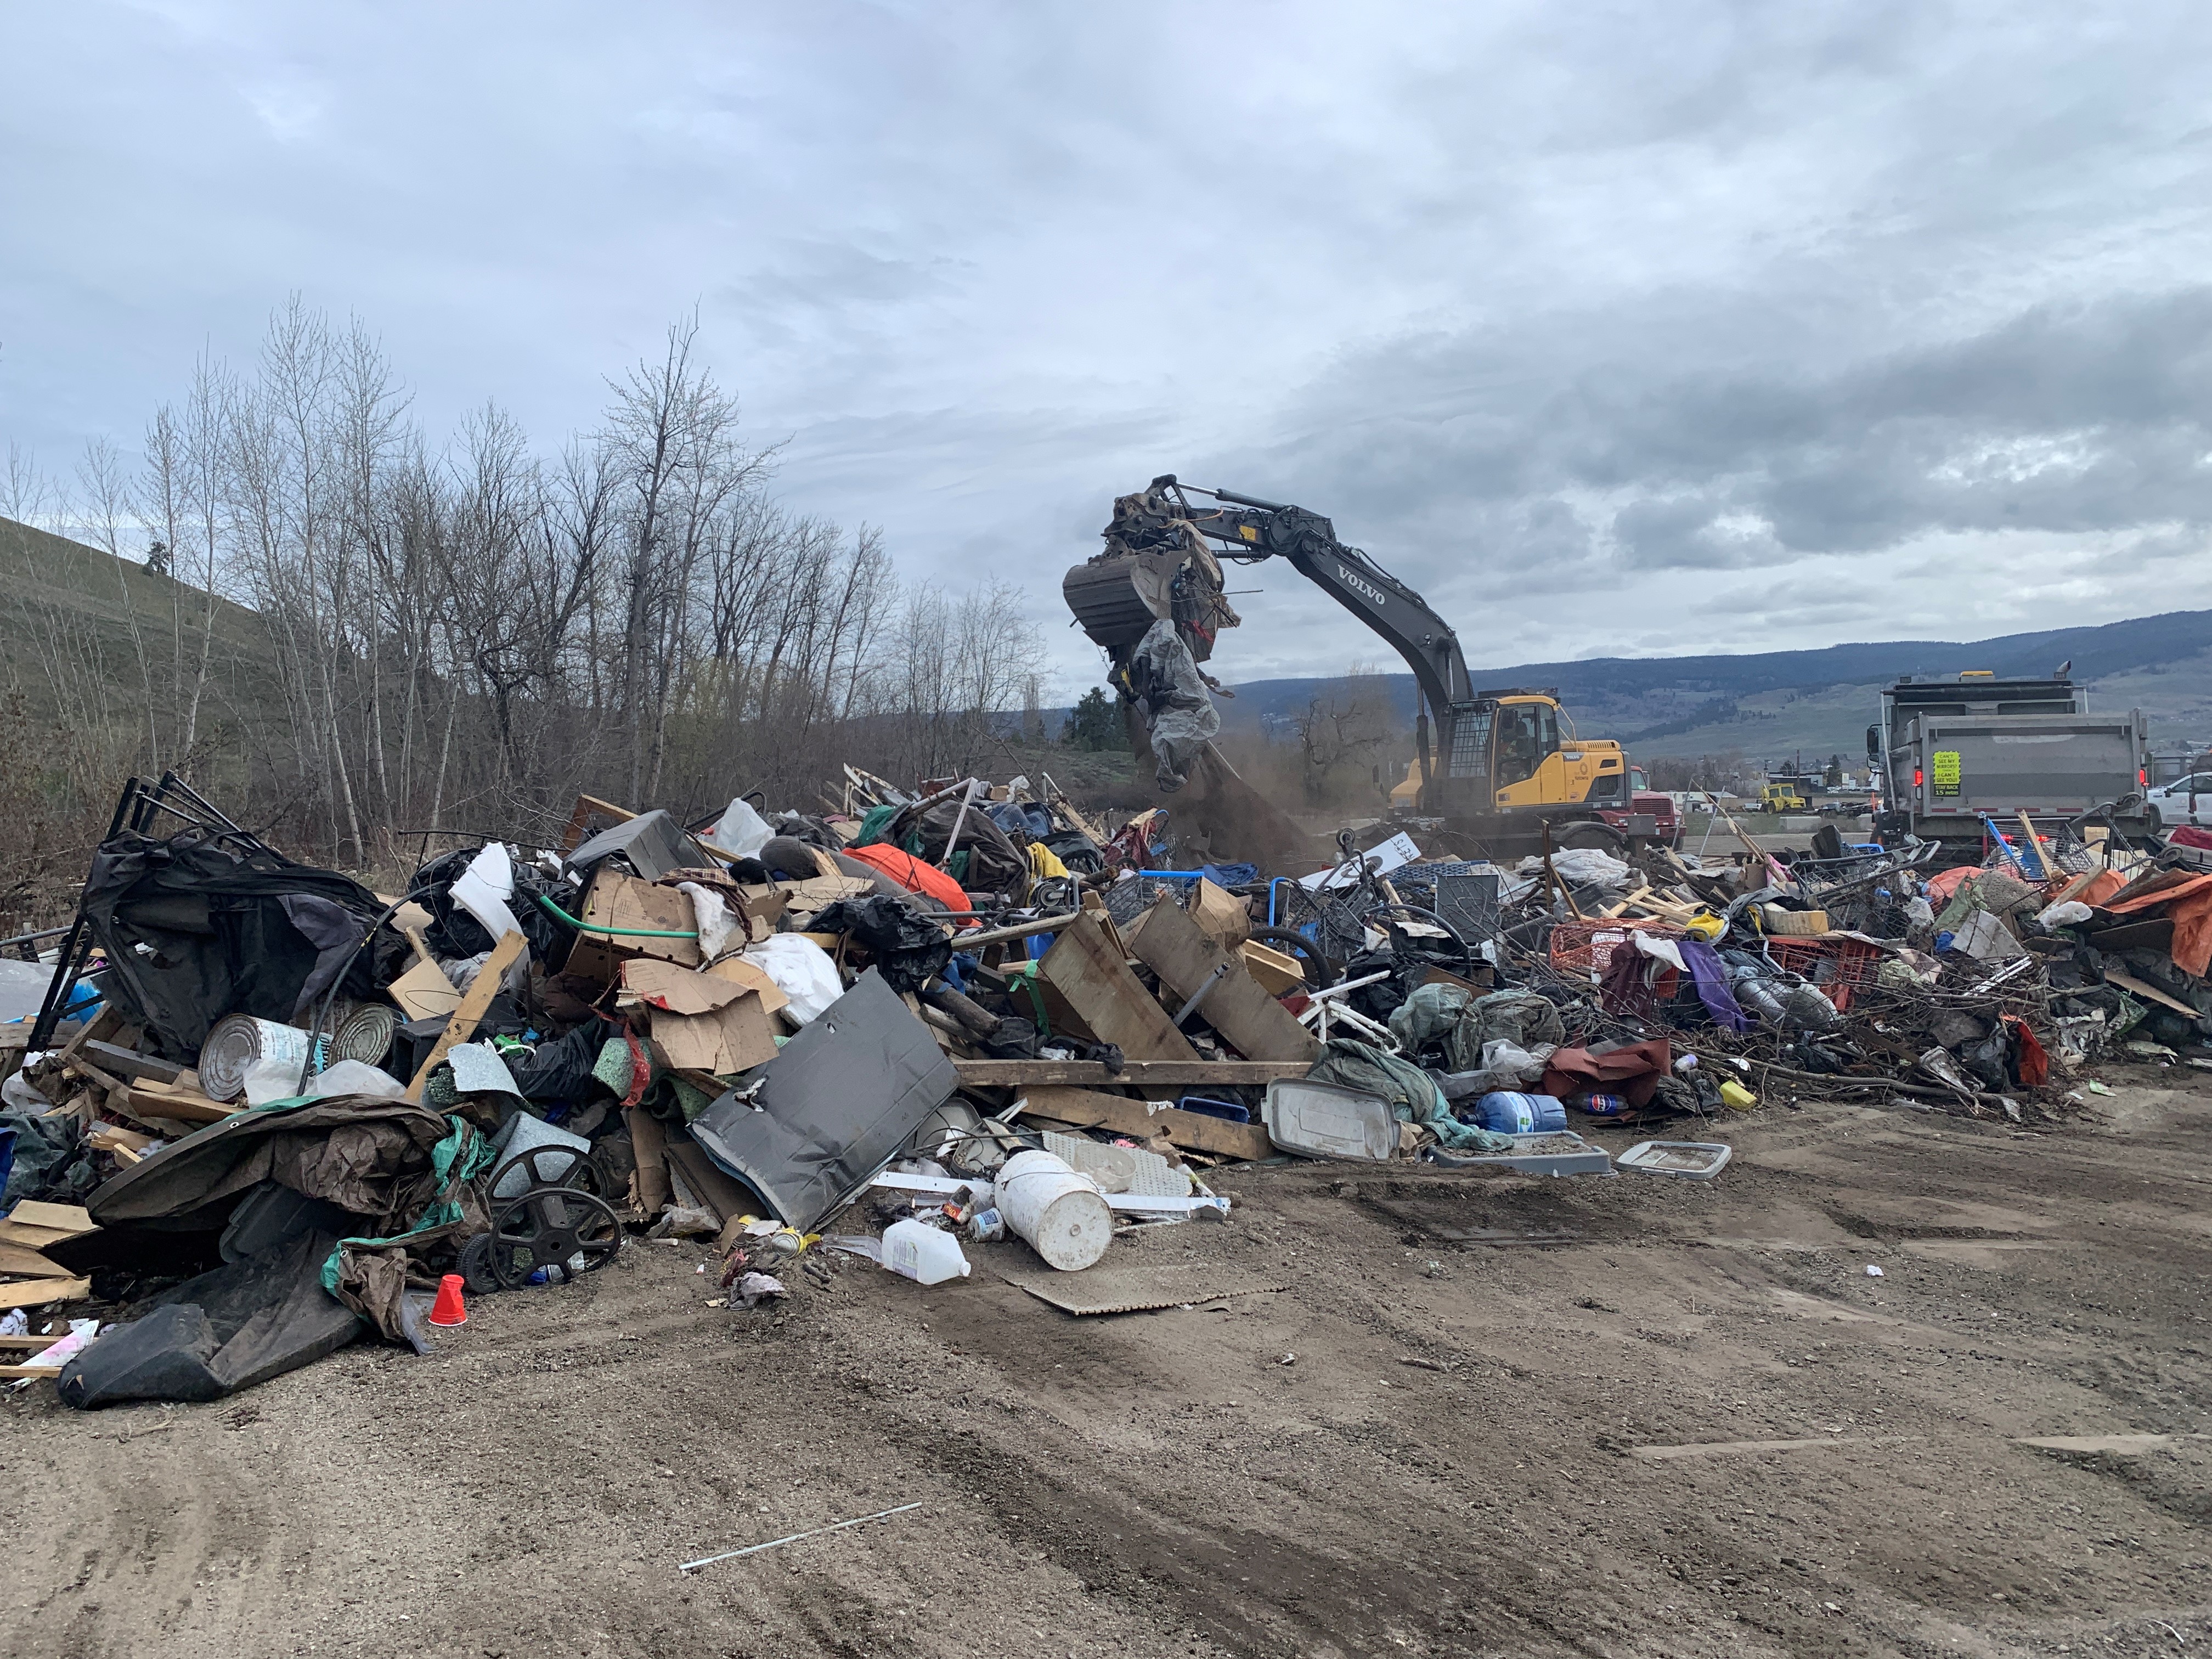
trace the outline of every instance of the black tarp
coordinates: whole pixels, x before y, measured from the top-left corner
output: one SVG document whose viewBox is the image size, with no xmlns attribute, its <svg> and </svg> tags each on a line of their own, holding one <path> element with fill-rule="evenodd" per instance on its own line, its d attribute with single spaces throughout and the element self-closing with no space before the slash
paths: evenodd
<svg viewBox="0 0 2212 1659">
<path fill-rule="evenodd" d="M 206 1402 L 319 1359 L 355 1340 L 365 1327 L 322 1286 L 320 1273 L 337 1241 L 329 1235 L 308 1231 L 253 1256 L 207 1272 L 152 1298 L 133 1320 L 106 1334 L 64 1364 L 57 1382 L 62 1401 L 82 1410 L 135 1399 Z"/>
<path fill-rule="evenodd" d="M 403 968 L 408 948 L 397 932 L 384 927 L 371 950 L 357 951 L 367 928 L 386 908 L 369 890 L 343 874 L 291 862 L 271 852 L 234 850 L 194 829 L 161 841 L 129 831 L 103 843 L 94 854 L 82 900 L 82 914 L 109 964 L 100 978 L 103 993 L 131 1022 L 146 1027 L 164 1054 L 188 1061 L 195 1058 L 210 1025 L 228 1013 L 243 1013 L 280 1023 L 305 1024 L 311 1004 L 342 975 L 347 994 L 366 999 Z"/>
<path fill-rule="evenodd" d="M 482 845 L 453 850 L 421 866 L 410 879 L 410 892 L 424 895 L 421 901 L 433 918 L 423 936 L 426 945 L 441 958 L 466 960 L 495 948 L 489 930 L 452 896 L 451 887 L 483 851 Z M 516 860 L 510 866 L 514 890 L 507 901 L 508 908 L 528 941 L 533 961 L 550 973 L 558 972 L 574 935 L 535 901 L 539 893 L 573 908 L 576 901 L 567 883 L 549 882 L 534 866 Z"/>
<path fill-rule="evenodd" d="M 875 896 L 864 899 L 841 899 L 817 913 L 808 925 L 811 931 L 826 933 L 848 933 L 870 953 L 890 988 L 897 993 L 917 992 L 943 971 L 953 952 L 944 927 L 898 898 Z"/>
<path fill-rule="evenodd" d="M 964 850 L 970 854 L 964 877 L 957 878 L 966 890 L 1018 894 L 1025 890 L 1030 873 L 1027 859 L 988 813 L 988 802 L 972 803 L 963 816 L 961 799 L 955 795 L 924 806 L 918 804 L 905 807 L 890 822 L 884 839 L 911 851 L 909 841 L 919 836 L 921 857 L 945 868 L 947 843 L 957 825 L 960 838 L 953 854 Z"/>
<path fill-rule="evenodd" d="M 690 1133 L 725 1170 L 747 1183 L 784 1223 L 805 1233 L 843 1205 L 896 1156 L 922 1122 L 957 1089 L 957 1073 L 926 1027 L 872 967 L 848 991 L 790 1041 L 775 1060 L 758 1070 L 762 1085 L 750 1101 L 735 1091 L 717 1100 L 690 1125 Z"/>
</svg>

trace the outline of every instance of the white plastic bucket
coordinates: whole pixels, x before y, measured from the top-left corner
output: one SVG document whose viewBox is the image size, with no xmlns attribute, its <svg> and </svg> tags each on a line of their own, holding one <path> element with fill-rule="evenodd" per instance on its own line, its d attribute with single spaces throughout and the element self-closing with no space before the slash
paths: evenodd
<svg viewBox="0 0 2212 1659">
<path fill-rule="evenodd" d="M 1096 1183 L 1051 1153 L 1030 1150 L 1010 1158 L 995 1176 L 996 1202 L 1007 1227 L 1029 1244 L 1050 1266 L 1062 1271 L 1079 1271 L 1097 1263 L 1111 1243 L 1113 1223 L 1111 1208 Z"/>
</svg>

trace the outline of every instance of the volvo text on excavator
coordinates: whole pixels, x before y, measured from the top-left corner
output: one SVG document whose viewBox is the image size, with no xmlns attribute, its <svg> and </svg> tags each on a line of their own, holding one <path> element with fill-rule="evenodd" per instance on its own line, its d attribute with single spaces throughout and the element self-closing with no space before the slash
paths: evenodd
<svg viewBox="0 0 2212 1659">
<path fill-rule="evenodd" d="M 1412 816 L 1433 821 L 1469 855 L 1513 856 L 1551 844 L 1616 850 L 1656 832 L 1653 825 L 1630 815 L 1630 760 L 1617 742 L 1577 737 L 1552 689 L 1474 687 L 1456 635 L 1419 596 L 1361 550 L 1340 541 L 1328 519 L 1298 507 L 1186 484 L 1165 474 L 1142 493 L 1117 498 L 1104 552 L 1066 574 L 1062 592 L 1087 635 L 1110 654 L 1123 699 L 1148 710 L 1165 621 L 1194 665 L 1210 658 L 1218 633 L 1242 621 L 1226 602 L 1219 560 L 1249 563 L 1281 557 L 1389 643 L 1413 670 L 1418 690 L 1415 768 L 1420 782 Z"/>
</svg>

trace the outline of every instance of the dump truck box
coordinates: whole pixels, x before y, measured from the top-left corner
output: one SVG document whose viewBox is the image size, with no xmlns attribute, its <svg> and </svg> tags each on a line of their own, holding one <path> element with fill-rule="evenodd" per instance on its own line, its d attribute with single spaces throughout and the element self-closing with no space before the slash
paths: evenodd
<svg viewBox="0 0 2212 1659">
<path fill-rule="evenodd" d="M 2117 714 L 1904 714 L 1894 726 L 1889 767 L 1893 807 L 1909 815 L 1911 832 L 1923 838 L 1979 839 L 1984 813 L 2008 829 L 2022 811 L 2044 827 L 2080 815 L 2098 805 L 2136 797 L 2123 825 L 2141 818 L 2139 774 L 2148 736 L 2141 710 Z"/>
</svg>

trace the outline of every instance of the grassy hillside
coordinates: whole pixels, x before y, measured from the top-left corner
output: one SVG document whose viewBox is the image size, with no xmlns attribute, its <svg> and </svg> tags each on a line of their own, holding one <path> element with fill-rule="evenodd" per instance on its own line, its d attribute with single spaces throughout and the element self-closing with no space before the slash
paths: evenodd
<svg viewBox="0 0 2212 1659">
<path fill-rule="evenodd" d="M 2212 735 L 2212 611 L 2170 613 L 2091 628 L 2049 630 L 1983 641 L 1855 643 L 1805 651 L 1645 659 L 1597 659 L 1477 671 L 1479 687 L 1553 687 L 1584 734 L 1618 738 L 1647 757 L 1741 750 L 1754 757 L 1861 753 L 1878 685 L 1901 674 L 1939 674 L 1983 667 L 2003 675 L 2045 676 L 2070 658 L 2075 678 L 2088 686 L 2093 709 L 2145 708 L 2154 741 Z M 1302 709 L 1321 680 L 1285 678 L 1238 684 L 1237 700 L 1222 704 L 1225 723 L 1249 726 Z M 1403 721 L 1412 719 L 1414 691 L 1410 674 L 1385 677 Z M 1221 654 L 1232 655 L 1233 635 Z"/>
<path fill-rule="evenodd" d="M 74 723 L 115 719 L 138 724 L 149 688 L 163 710 L 170 708 L 179 684 L 197 673 L 204 627 L 211 628 L 210 689 L 218 718 L 252 718 L 276 692 L 264 667 L 269 653 L 266 631 L 258 613 L 220 597 L 213 601 L 188 583 L 155 574 L 139 564 L 14 520 L 0 518 L 0 684 L 21 696 L 33 715 Z"/>
</svg>

